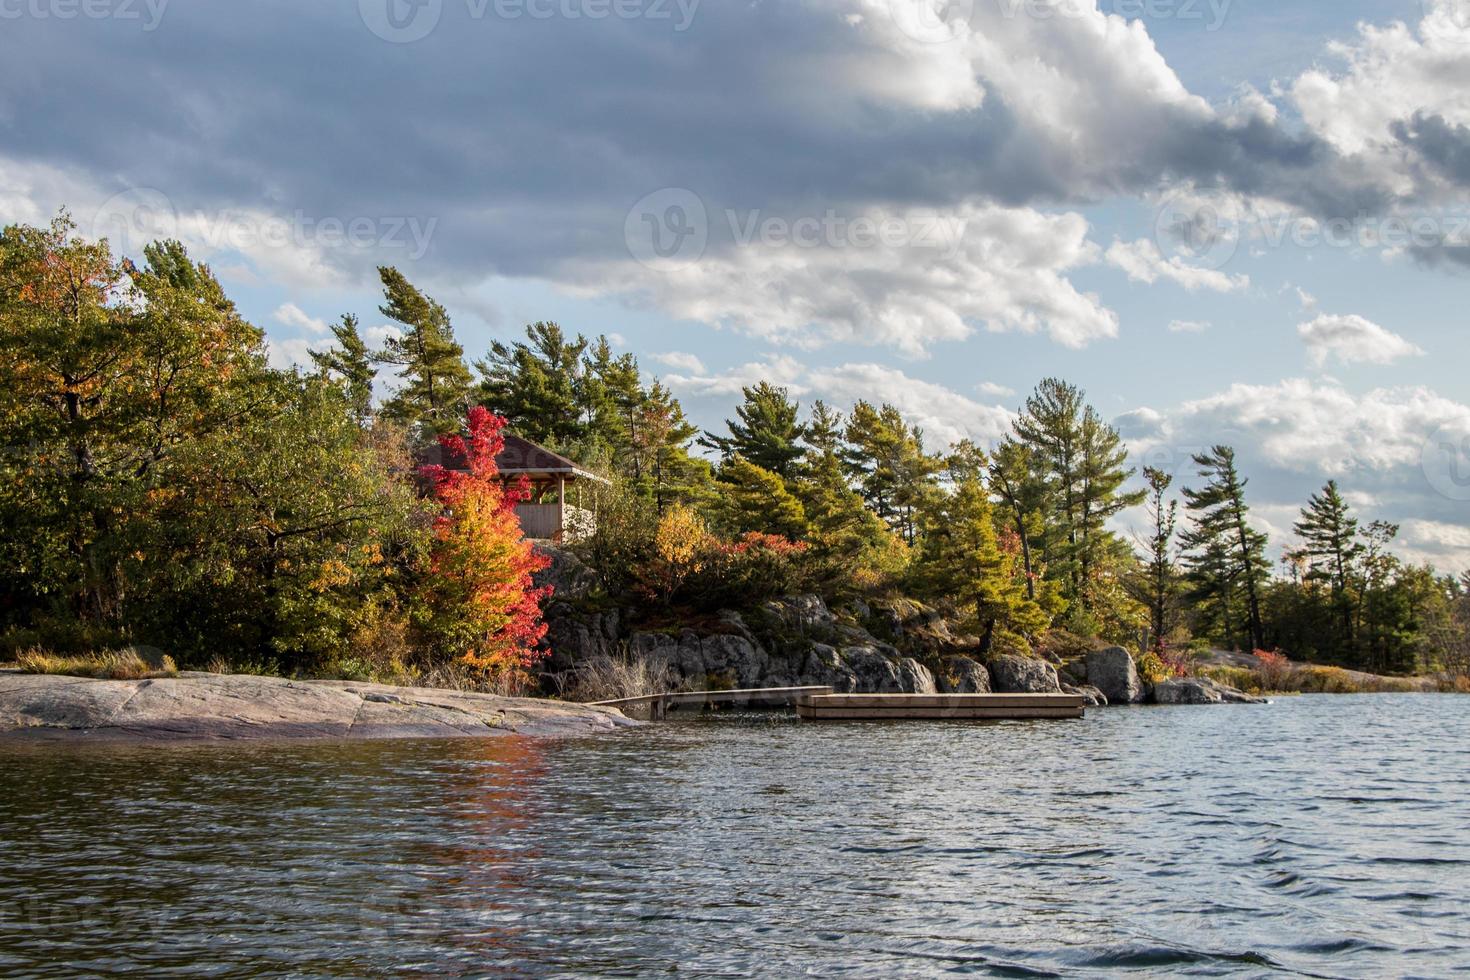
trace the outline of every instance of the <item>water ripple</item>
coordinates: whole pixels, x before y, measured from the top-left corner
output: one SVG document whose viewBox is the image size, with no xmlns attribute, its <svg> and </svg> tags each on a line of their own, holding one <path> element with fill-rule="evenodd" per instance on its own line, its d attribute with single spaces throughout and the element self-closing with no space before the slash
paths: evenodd
<svg viewBox="0 0 1470 980">
<path fill-rule="evenodd" d="M 773 715 L 687 720 L 610 739 L 146 748 L 0 747 L 0 975 L 636 976 L 675 972 L 701 977 L 976 975 L 1026 977 L 1133 974 L 1358 976 L 1441 975 L 1469 970 L 1470 786 L 1464 766 L 1470 699 L 1449 697 L 1289 698 L 1271 706 L 1103 711 L 1078 724 L 806 725 Z"/>
</svg>

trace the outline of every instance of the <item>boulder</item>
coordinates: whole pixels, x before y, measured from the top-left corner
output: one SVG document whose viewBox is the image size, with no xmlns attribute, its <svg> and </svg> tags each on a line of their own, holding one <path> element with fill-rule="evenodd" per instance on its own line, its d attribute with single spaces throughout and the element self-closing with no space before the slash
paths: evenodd
<svg viewBox="0 0 1470 980">
<path fill-rule="evenodd" d="M 1062 693 L 1055 667 L 1042 660 L 1017 656 L 1004 656 L 993 660 L 989 666 L 993 689 L 998 693 Z"/>
<path fill-rule="evenodd" d="M 511 734 L 558 735 L 610 731 L 633 724 L 616 710 L 564 703 L 444 690 L 408 688 L 343 681 L 295 681 L 282 678 L 204 674 L 133 681 L 109 681 L 60 676 L 0 673 L 0 740 L 10 737 L 90 737 L 149 741 L 319 738 L 354 739 L 486 737 Z"/>
<path fill-rule="evenodd" d="M 1106 695 L 1108 704 L 1119 705 L 1141 704 L 1145 695 L 1145 688 L 1139 676 L 1132 655 L 1120 646 L 1089 652 L 1085 659 L 1086 682 Z"/>
<path fill-rule="evenodd" d="M 1156 684 L 1153 689 L 1154 701 L 1164 705 L 1198 705 L 1232 703 L 1263 704 L 1268 702 L 1264 699 L 1252 696 L 1233 688 L 1218 683 L 1208 678 L 1178 678 Z"/>
<path fill-rule="evenodd" d="M 934 694 L 939 693 L 933 673 L 917 661 L 911 658 L 906 658 L 899 662 L 900 683 L 904 693 L 923 694 Z"/>
<path fill-rule="evenodd" d="M 777 600 L 771 600 L 765 604 L 764 609 L 789 629 L 804 633 L 829 629 L 837 619 L 818 595 L 803 595 L 801 596 L 790 596 Z"/>
<path fill-rule="evenodd" d="M 945 661 L 944 665 L 942 689 L 943 693 L 968 694 L 980 694 L 991 693 L 991 677 L 985 667 L 969 657 L 959 656 Z"/>
<path fill-rule="evenodd" d="M 532 577 L 536 587 L 553 586 L 553 598 L 566 600 L 584 597 L 598 585 L 598 575 L 569 550 L 542 542 L 535 545 L 535 550 L 549 559 L 550 564 Z"/>
<path fill-rule="evenodd" d="M 1096 687 L 1089 685 L 1074 685 L 1063 683 L 1061 687 L 1063 693 L 1083 696 L 1086 706 L 1093 707 L 1101 707 L 1108 706 L 1109 702 L 1105 694 Z"/>
<path fill-rule="evenodd" d="M 1062 684 L 1063 692 L 1082 696 L 1086 704 L 1091 707 L 1104 707 L 1110 704 L 1106 695 L 1097 687 L 1090 685 L 1072 685 Z"/>
</svg>

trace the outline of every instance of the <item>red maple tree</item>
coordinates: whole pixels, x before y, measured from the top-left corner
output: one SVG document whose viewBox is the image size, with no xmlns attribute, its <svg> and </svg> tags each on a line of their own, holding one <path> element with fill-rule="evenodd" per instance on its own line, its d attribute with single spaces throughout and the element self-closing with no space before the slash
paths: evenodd
<svg viewBox="0 0 1470 980">
<path fill-rule="evenodd" d="M 495 675 L 499 680 L 524 679 L 524 673 L 546 654 L 536 648 L 546 632 L 540 605 L 552 592 L 552 586 L 535 587 L 532 575 L 551 564 L 525 537 L 514 507 L 531 496 L 526 478 L 509 487 L 500 476 L 495 460 L 503 448 L 506 419 L 478 406 L 470 411 L 466 436 L 448 435 L 439 438 L 447 458 L 463 462 L 463 467 L 426 466 L 422 470 L 443 510 L 435 524 L 435 541 L 426 598 L 430 609 L 430 628 L 462 662 Z"/>
</svg>

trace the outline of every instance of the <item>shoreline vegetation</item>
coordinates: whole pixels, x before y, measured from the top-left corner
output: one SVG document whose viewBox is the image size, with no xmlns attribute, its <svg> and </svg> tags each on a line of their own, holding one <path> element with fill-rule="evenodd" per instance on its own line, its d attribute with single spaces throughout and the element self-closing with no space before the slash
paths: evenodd
<svg viewBox="0 0 1470 980">
<path fill-rule="evenodd" d="M 800 405 L 784 387 L 754 378 L 718 432 L 692 426 L 674 394 L 610 341 L 539 322 L 469 360 L 444 307 L 391 267 L 379 269 L 388 329 L 373 348 L 354 314 L 344 315 L 307 369 L 271 367 L 264 333 L 241 316 L 212 272 L 176 242 L 156 242 L 136 261 L 77 235 L 66 214 L 46 227 L 15 225 L 0 232 L 0 491 L 0 656 L 37 676 L 86 676 L 160 684 L 195 671 L 590 699 L 591 692 L 830 684 L 845 690 L 1100 690 L 1087 665 L 1095 661 L 1129 704 L 1158 689 L 1205 698 L 1211 681 L 1249 692 L 1470 689 L 1470 574 L 1453 577 L 1395 555 L 1396 526 L 1355 514 L 1335 480 L 1303 504 L 1292 542 L 1272 544 L 1251 512 L 1251 488 L 1232 447 L 1220 445 L 1143 468 L 1077 385 L 1048 377 L 1018 406 L 1008 434 L 993 445 L 937 445 L 893 404 Z M 507 431 L 564 456 L 600 478 L 556 547 L 524 538 L 517 506 L 570 502 L 497 469 Z M 422 465 L 436 443 L 454 468 Z"/>
</svg>

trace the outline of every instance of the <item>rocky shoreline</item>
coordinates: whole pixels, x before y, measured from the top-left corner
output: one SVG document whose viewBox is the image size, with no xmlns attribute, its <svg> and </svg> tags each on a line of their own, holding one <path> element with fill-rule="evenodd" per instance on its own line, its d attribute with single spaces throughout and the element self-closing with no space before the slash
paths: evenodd
<svg viewBox="0 0 1470 980">
<path fill-rule="evenodd" d="M 269 677 L 187 674 L 176 677 L 124 681 L 0 672 L 0 738 L 125 740 L 151 742 L 262 739 L 373 740 L 415 738 L 480 738 L 516 735 L 546 737 L 611 732 L 639 724 L 614 710 L 561 702 L 340 681 L 300 681 Z"/>
<path fill-rule="evenodd" d="M 1259 703 L 1263 700 L 1203 678 L 1186 678 L 1149 686 L 1138 676 L 1132 656 L 1120 646 L 1053 662 L 1032 657 L 999 656 L 982 663 L 974 654 L 975 640 L 953 634 L 944 618 L 917 603 L 897 602 L 882 605 L 852 602 L 835 611 L 816 595 L 790 596 L 745 613 L 727 610 L 698 628 L 651 629 L 632 626 L 636 611 L 597 607 L 581 600 L 591 591 L 592 576 L 574 557 L 549 548 L 554 566 L 547 578 L 557 589 L 547 614 L 549 658 L 544 669 L 568 683 L 581 665 L 599 659 L 634 658 L 683 689 L 748 689 L 827 685 L 842 693 L 1073 693 L 1083 695 L 1091 706 L 1152 703 L 1171 704 Z"/>
</svg>

